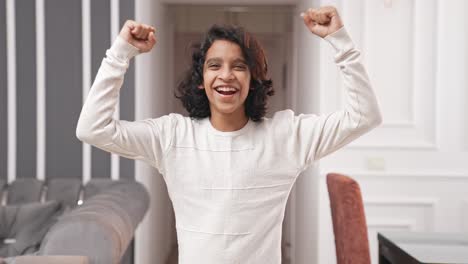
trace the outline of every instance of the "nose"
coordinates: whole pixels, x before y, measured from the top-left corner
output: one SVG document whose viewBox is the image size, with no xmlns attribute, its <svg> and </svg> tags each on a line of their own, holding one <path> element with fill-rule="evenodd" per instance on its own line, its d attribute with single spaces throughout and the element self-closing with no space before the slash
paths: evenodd
<svg viewBox="0 0 468 264">
<path fill-rule="evenodd" d="M 232 70 L 228 67 L 224 67 L 220 72 L 218 77 L 222 80 L 225 81 L 230 81 L 234 79 L 234 76 Z"/>
</svg>

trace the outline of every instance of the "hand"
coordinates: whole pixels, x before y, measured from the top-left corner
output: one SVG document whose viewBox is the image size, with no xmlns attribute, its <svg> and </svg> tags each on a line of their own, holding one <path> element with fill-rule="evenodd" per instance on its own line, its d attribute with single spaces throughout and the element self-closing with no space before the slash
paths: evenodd
<svg viewBox="0 0 468 264">
<path fill-rule="evenodd" d="M 316 9 L 309 8 L 306 12 L 301 13 L 301 17 L 303 18 L 305 24 L 312 33 L 322 38 L 324 38 L 330 34 L 334 33 L 342 27 L 343 27 L 343 23 L 335 7 L 330 6 L 321 7 Z"/>
<path fill-rule="evenodd" d="M 155 31 L 154 27 L 136 22 L 131 20 L 127 20 L 121 30 L 119 35 L 129 43 L 139 49 L 140 52 L 144 53 L 150 51 L 156 43 Z"/>
</svg>

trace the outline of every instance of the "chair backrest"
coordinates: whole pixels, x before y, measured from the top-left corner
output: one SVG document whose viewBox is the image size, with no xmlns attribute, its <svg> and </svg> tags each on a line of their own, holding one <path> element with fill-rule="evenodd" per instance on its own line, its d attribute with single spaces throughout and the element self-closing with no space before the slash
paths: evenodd
<svg viewBox="0 0 468 264">
<path fill-rule="evenodd" d="M 327 184 L 331 209 L 337 261 L 337 264 L 371 264 L 367 227 L 362 197 L 359 185 L 355 180 L 347 176 L 335 173 L 331 173 L 327 175 Z"/>
</svg>

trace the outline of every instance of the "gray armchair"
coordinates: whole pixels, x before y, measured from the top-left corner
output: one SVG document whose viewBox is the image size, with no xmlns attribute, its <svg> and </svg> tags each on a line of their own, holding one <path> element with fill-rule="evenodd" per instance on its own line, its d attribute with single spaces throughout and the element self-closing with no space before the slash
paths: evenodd
<svg viewBox="0 0 468 264">
<path fill-rule="evenodd" d="M 143 218 L 148 208 L 149 202 L 149 196 L 146 190 L 141 184 L 131 181 L 115 181 L 100 179 L 90 181 L 81 191 L 71 181 L 60 179 L 60 181 L 49 181 L 45 197 L 50 200 L 58 200 L 69 209 L 51 226 L 41 242 L 39 250 L 32 255 L 25 255 L 7 259 L 6 264 L 51 264 L 55 263 L 68 264 L 89 264 L 132 263 L 132 261 L 124 261 L 126 255 L 132 255 L 131 248 L 127 250 L 132 243 L 134 231 L 139 223 Z M 33 189 L 28 193 L 36 195 L 34 191 L 39 187 L 36 183 L 28 186 Z M 11 195 L 9 190 L 8 195 L 12 197 L 21 197 L 21 201 L 31 201 L 22 195 Z M 76 207 L 76 202 L 79 198 L 84 200 L 82 205 Z M 12 184 L 13 190 L 20 190 Z"/>
</svg>

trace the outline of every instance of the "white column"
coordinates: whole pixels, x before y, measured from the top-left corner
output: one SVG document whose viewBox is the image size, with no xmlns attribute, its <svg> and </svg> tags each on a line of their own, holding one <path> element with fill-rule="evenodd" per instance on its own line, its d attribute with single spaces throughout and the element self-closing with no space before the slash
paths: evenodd
<svg viewBox="0 0 468 264">
<path fill-rule="evenodd" d="M 36 17 L 36 59 L 37 63 L 36 67 L 37 89 L 37 99 L 36 97 L 37 105 L 37 149 L 36 162 L 37 166 L 36 177 L 39 180 L 45 180 L 45 168 L 46 146 L 46 98 L 45 69 L 46 65 L 45 50 L 45 23 L 44 0 L 36 0 L 36 7 L 35 11 Z"/>
<path fill-rule="evenodd" d="M 317 258 L 316 263 L 336 263 L 334 238 L 328 194 L 326 182 L 326 173 L 321 165 L 318 163 L 317 169 L 312 176 L 314 178 L 313 182 L 315 195 L 315 204 L 314 208 L 316 225 L 315 242 Z M 324 40 L 314 36 L 320 49 L 317 51 L 316 58 L 320 58 L 317 62 L 317 75 L 314 79 L 319 79 L 318 89 L 315 97 L 319 98 L 318 102 L 314 103 L 317 107 L 318 113 L 326 113 L 338 110 L 335 106 L 330 108 L 330 105 L 342 105 L 344 95 L 340 91 L 341 83 L 340 85 L 341 75 L 333 60 L 335 53 L 329 44 Z M 336 7 L 345 24 L 345 26 L 350 23 L 353 18 L 348 16 L 342 5 L 347 1 L 335 0 L 331 0 L 327 2 L 323 0 L 320 5 L 332 5 Z M 336 104 L 331 104 L 335 102 L 339 102 Z"/>
<path fill-rule="evenodd" d="M 110 4 L 111 8 L 111 43 L 113 42 L 118 35 L 119 31 L 119 0 L 111 0 Z M 111 154 L 111 178 L 114 180 L 118 180 L 120 177 L 120 165 L 119 167 L 120 161 L 119 156 L 115 154 Z M 119 101 L 116 106 L 116 108 L 114 114 L 114 118 L 119 120 L 120 116 L 120 101 Z M 125 89 L 125 87 L 122 88 Z M 120 100 L 120 96 L 119 99 Z"/>
<path fill-rule="evenodd" d="M 7 35 L 7 58 L 8 94 L 8 144 L 8 173 L 7 177 L 9 182 L 12 182 L 16 177 L 16 48 L 15 15 L 15 0 L 6 0 L 6 13 Z"/>
<path fill-rule="evenodd" d="M 319 0 L 300 0 L 297 4 L 296 12 L 293 16 L 295 41 L 295 49 L 297 53 L 294 67 L 296 80 L 294 89 L 296 89 L 294 93 L 295 97 L 293 101 L 295 114 L 304 113 L 317 113 L 319 109 L 320 67 L 320 40 L 311 34 L 299 16 L 300 13 L 305 11 L 309 8 L 318 8 L 321 4 Z M 294 202 L 295 216 L 295 240 L 293 245 L 295 264 L 319 263 L 319 233 L 318 229 L 319 221 L 318 215 L 319 201 L 319 177 L 318 168 L 314 166 L 306 170 L 300 175 L 295 184 Z"/>
<path fill-rule="evenodd" d="M 83 85 L 82 88 L 82 92 L 83 102 L 85 101 L 91 86 L 91 27 L 90 23 L 91 17 L 91 12 L 90 8 L 91 0 L 82 0 L 82 51 L 83 57 L 82 72 L 82 81 Z M 83 171 L 82 180 L 85 185 L 91 178 L 91 147 L 89 144 L 83 143 L 82 147 L 83 163 L 82 167 Z"/>
<path fill-rule="evenodd" d="M 135 98 L 136 102 L 135 116 L 137 120 L 147 118 L 161 116 L 167 112 L 169 102 L 168 98 L 172 95 L 167 87 L 167 83 L 171 83 L 167 79 L 169 69 L 164 63 L 169 59 L 167 38 L 172 35 L 168 32 L 166 7 L 158 1 L 152 0 L 135 0 L 136 21 L 149 24 L 156 27 L 158 42 L 155 47 L 150 53 L 138 55 L 135 61 Z M 135 264 L 165 264 L 170 248 L 176 242 L 172 240 L 172 232 L 170 216 L 172 209 L 163 178 L 158 174 L 156 170 L 143 162 L 137 161 L 135 165 L 135 179 L 146 187 L 150 195 L 150 207 L 144 219 L 136 231 Z"/>
</svg>

